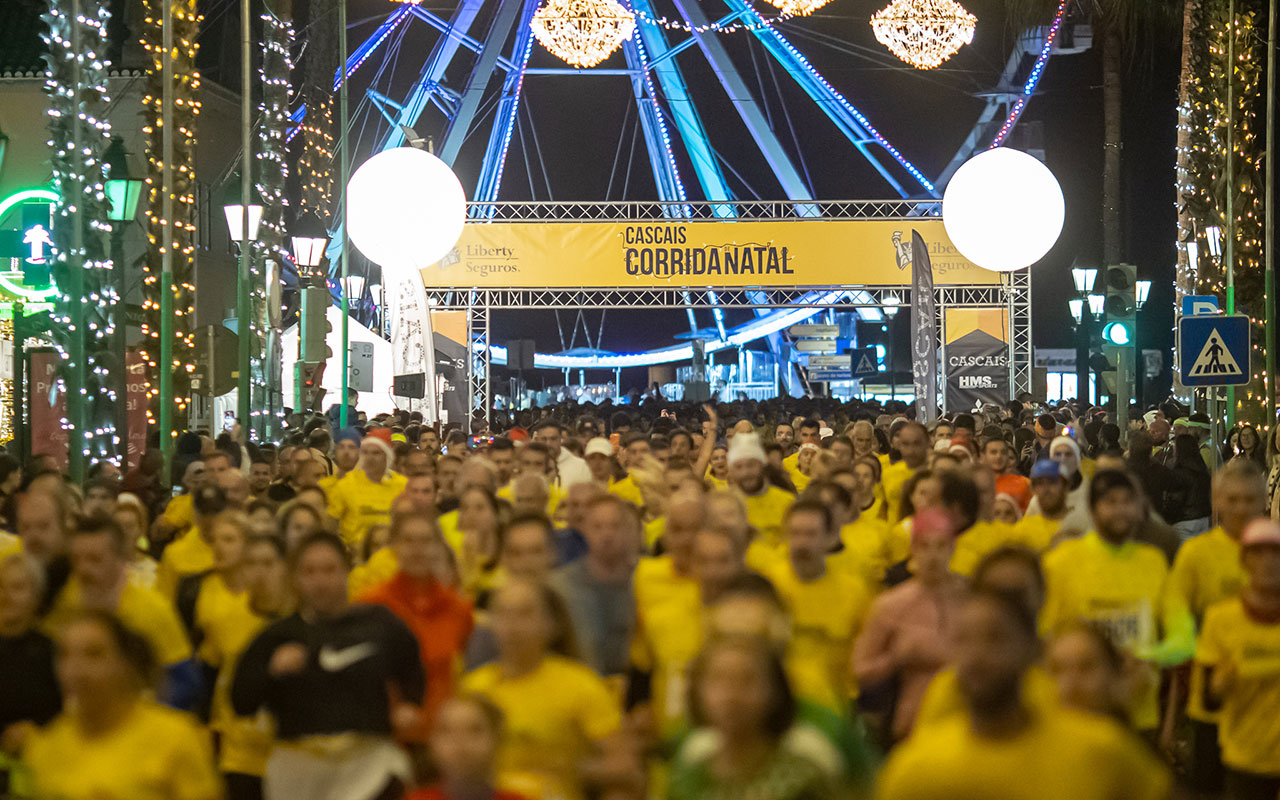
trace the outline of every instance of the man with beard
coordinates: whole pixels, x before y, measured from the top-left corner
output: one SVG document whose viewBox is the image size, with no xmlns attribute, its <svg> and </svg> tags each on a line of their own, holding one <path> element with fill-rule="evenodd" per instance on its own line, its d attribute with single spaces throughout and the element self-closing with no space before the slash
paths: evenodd
<svg viewBox="0 0 1280 800">
<path fill-rule="evenodd" d="M 1089 485 L 1089 505 L 1096 529 L 1079 538 L 1066 540 L 1043 557 L 1048 591 L 1042 624 L 1050 631 L 1077 619 L 1091 620 L 1107 629 L 1117 645 L 1148 664 L 1151 674 L 1146 690 L 1129 711 L 1134 725 L 1140 731 L 1153 733 L 1159 722 L 1157 669 L 1187 662 L 1194 650 L 1194 622 L 1184 598 L 1169 587 L 1169 569 L 1164 555 L 1157 547 L 1134 540 L 1147 516 L 1144 492 L 1127 473 L 1117 470 L 1100 470 Z"/>
<path fill-rule="evenodd" d="M 889 522 L 894 524 L 901 519 L 902 488 L 909 478 L 926 466 L 929 450 L 928 434 L 924 426 L 911 421 L 902 426 L 896 434 L 897 448 L 901 456 L 900 460 L 885 467 L 883 471 L 882 484 L 884 488 Z"/>
<path fill-rule="evenodd" d="M 1034 463 L 1031 472 L 1031 489 L 1038 502 L 1038 513 L 1028 513 L 1014 528 L 1014 540 L 1039 553 L 1048 549 L 1069 509 L 1067 499 L 1070 488 L 1069 479 L 1060 463 L 1051 459 L 1042 459 Z"/>
</svg>

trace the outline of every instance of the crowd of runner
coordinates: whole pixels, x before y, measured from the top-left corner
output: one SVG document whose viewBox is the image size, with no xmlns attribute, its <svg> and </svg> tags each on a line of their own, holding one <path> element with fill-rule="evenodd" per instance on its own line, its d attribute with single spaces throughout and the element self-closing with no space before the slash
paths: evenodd
<svg viewBox="0 0 1280 800">
<path fill-rule="evenodd" d="M 162 458 L 150 451 L 126 474 L 103 462 L 77 487 L 44 455 L 27 464 L 0 455 L 0 797 L 70 800 L 367 800 L 408 797 L 420 800 L 828 800 L 1156 800 L 1169 797 L 1280 799 L 1280 456 L 1275 438 L 1246 425 L 1211 443 L 1208 420 L 1169 403 L 1121 431 L 1099 410 L 1016 402 L 918 424 L 901 407 L 807 399 L 701 407 L 651 398 L 622 410 L 562 406 L 514 414 L 480 437 L 426 425 L 415 415 L 301 419 L 278 446 L 184 434 L 171 461 L 176 491 L 161 484 Z"/>
</svg>

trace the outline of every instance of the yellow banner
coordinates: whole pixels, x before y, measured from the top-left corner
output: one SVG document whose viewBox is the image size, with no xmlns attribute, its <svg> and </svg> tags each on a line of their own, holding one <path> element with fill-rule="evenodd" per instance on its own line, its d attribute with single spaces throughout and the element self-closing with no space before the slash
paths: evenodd
<svg viewBox="0 0 1280 800">
<path fill-rule="evenodd" d="M 998 284 L 998 274 L 973 265 L 953 247 L 939 218 L 888 220 L 727 221 L 619 223 L 610 222 L 468 223 L 455 250 L 437 265 L 421 271 L 427 287 L 478 287 L 559 288 L 596 287 L 651 288 L 697 288 L 843 286 L 909 286 L 911 282 L 911 230 L 918 230 L 928 245 L 936 285 Z"/>
</svg>

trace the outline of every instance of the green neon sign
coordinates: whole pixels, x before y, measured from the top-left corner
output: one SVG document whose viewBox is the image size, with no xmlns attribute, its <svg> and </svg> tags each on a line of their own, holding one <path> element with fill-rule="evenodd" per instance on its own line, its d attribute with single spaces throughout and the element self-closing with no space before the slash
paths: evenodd
<svg viewBox="0 0 1280 800">
<path fill-rule="evenodd" d="M 46 201 L 52 203 L 58 203 L 61 199 L 59 194 L 53 190 L 40 188 L 21 190 L 0 201 L 0 222 L 2 222 L 11 209 L 20 204 L 33 201 Z M 9 293 L 35 301 L 45 300 L 56 295 L 58 291 L 55 286 L 37 290 L 18 285 L 7 276 L 0 274 L 0 287 Z"/>
</svg>

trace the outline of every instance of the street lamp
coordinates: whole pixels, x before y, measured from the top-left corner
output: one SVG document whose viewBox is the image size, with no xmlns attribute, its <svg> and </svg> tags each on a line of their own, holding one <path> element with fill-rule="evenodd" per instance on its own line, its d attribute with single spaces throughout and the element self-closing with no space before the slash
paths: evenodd
<svg viewBox="0 0 1280 800">
<path fill-rule="evenodd" d="M 295 265 L 299 268 L 300 276 L 310 277 L 310 273 L 322 263 L 329 240 L 328 232 L 320 219 L 313 214 L 304 214 L 296 221 L 291 237 Z M 238 218 L 240 212 L 236 211 Z"/>
<path fill-rule="evenodd" d="M 1214 260 L 1219 260 L 1222 256 L 1222 228 L 1216 225 L 1206 227 L 1205 232 L 1207 242 L 1210 255 Z"/>
<path fill-rule="evenodd" d="M 1082 323 L 1083 313 L 1084 300 L 1080 298 L 1073 298 L 1068 301 L 1070 312 L 1074 320 L 1078 324 Z"/>
<path fill-rule="evenodd" d="M 362 295 L 365 282 L 364 276 L 360 275 L 348 275 L 344 280 L 344 289 L 347 295 L 349 302 L 353 301 L 358 302 Z"/>
<path fill-rule="evenodd" d="M 106 171 L 105 192 L 109 202 L 108 219 L 113 223 L 110 242 L 115 282 L 122 303 L 126 279 L 126 267 L 123 243 L 124 226 L 135 219 L 138 205 L 144 183 L 144 177 L 132 168 L 121 137 L 113 136 L 103 155 Z M 128 386 L 126 326 L 122 314 L 115 320 L 114 347 L 117 367 L 115 417 L 122 469 L 127 469 L 128 443 L 127 391 Z"/>
<path fill-rule="evenodd" d="M 252 184 L 251 177 L 247 172 L 234 174 L 228 182 L 223 205 L 231 240 L 240 244 L 239 261 L 237 275 L 237 322 L 238 344 L 237 415 L 247 435 L 251 426 L 250 370 L 251 366 L 250 344 L 251 326 L 250 273 L 249 260 L 251 253 L 250 243 L 256 240 L 263 209 L 260 198 Z M 248 137 L 243 146 L 248 147 Z"/>
<path fill-rule="evenodd" d="M 226 219 L 231 240 L 237 243 L 243 243 L 246 239 L 250 241 L 256 240 L 263 210 L 260 199 L 255 190 L 250 198 L 246 215 L 242 198 L 240 173 L 236 172 L 228 181 L 223 202 L 224 215 Z M 245 230 L 246 224 L 247 215 L 247 235 Z"/>
<path fill-rule="evenodd" d="M 1098 270 L 1094 268 L 1085 268 L 1073 267 L 1071 271 L 1076 291 L 1083 296 L 1093 288 Z"/>
<path fill-rule="evenodd" d="M 1152 281 L 1148 280 L 1137 280 L 1135 284 L 1136 298 L 1136 307 L 1140 310 L 1146 305 L 1152 285 Z"/>
<path fill-rule="evenodd" d="M 112 137 L 111 143 L 105 151 L 103 157 L 107 172 L 105 190 L 110 206 L 108 213 L 109 220 L 115 222 L 126 222 L 134 220 L 145 179 L 130 168 L 130 162 L 120 137 Z"/>
<path fill-rule="evenodd" d="M 1101 318 L 1105 310 L 1105 296 L 1100 294 L 1091 294 L 1087 297 L 1090 314 L 1095 317 Z"/>
</svg>

